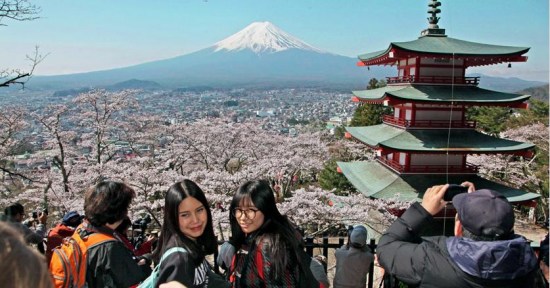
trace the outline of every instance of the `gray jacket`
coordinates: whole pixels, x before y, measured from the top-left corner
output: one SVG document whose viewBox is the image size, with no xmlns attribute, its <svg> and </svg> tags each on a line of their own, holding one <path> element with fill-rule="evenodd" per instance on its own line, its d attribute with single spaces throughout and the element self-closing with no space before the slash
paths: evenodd
<svg viewBox="0 0 550 288">
<path fill-rule="evenodd" d="M 335 251 L 336 263 L 336 270 L 333 282 L 333 288 L 362 288 L 366 287 L 366 277 L 372 264 L 373 264 L 374 256 L 367 247 L 361 249 L 350 246 L 349 248 L 345 245 Z"/>
</svg>

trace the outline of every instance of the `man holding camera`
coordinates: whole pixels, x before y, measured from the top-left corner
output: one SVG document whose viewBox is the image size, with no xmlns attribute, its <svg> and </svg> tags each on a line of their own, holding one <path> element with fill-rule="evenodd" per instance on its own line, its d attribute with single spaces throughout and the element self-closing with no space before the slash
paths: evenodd
<svg viewBox="0 0 550 288">
<path fill-rule="evenodd" d="M 37 213 L 37 217 L 32 220 L 38 222 L 36 226 L 34 231 L 27 226 L 22 223 L 25 217 L 24 208 L 20 203 L 15 203 L 5 208 L 4 212 L 6 216 L 9 223 L 23 233 L 25 241 L 29 244 L 43 244 L 44 239 L 46 231 L 45 225 L 47 221 L 47 213 L 45 212 Z"/>
<path fill-rule="evenodd" d="M 449 185 L 439 185 L 428 188 L 421 203 L 415 203 L 398 219 L 394 222 L 381 238 L 377 250 L 379 262 L 387 272 L 393 275 L 406 284 L 422 287 L 534 287 L 538 266 L 536 256 L 526 239 L 513 233 L 515 219 L 513 209 L 505 197 L 495 191 L 487 189 L 475 190 L 473 183 L 465 182 L 463 186 L 469 187 L 468 193 L 458 194 L 451 200 L 457 211 L 454 230 L 455 237 L 436 236 L 420 238 L 419 233 L 424 226 L 449 203 L 443 199 Z"/>
</svg>

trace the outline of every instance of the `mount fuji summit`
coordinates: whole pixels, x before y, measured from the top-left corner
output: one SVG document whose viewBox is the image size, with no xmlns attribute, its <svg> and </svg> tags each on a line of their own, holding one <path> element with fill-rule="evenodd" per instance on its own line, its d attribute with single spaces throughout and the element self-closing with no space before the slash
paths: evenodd
<svg viewBox="0 0 550 288">
<path fill-rule="evenodd" d="M 324 53 L 323 51 L 314 47 L 291 35 L 269 22 L 254 22 L 235 34 L 219 42 L 214 45 L 214 52 L 223 51 L 240 51 L 248 49 L 257 54 L 279 52 L 291 49 L 298 49 L 320 53 Z"/>
<path fill-rule="evenodd" d="M 53 89 L 88 87 L 103 87 L 134 79 L 145 81 L 153 81 L 167 88 L 176 88 L 198 86 L 209 86 L 217 88 L 238 87 L 325 87 L 355 89 L 365 87 L 370 78 L 382 78 L 391 74 L 391 67 L 373 68 L 369 71 L 363 67 L 356 67 L 357 58 L 342 56 L 319 49 L 282 30 L 269 22 L 254 22 L 238 32 L 220 41 L 209 47 L 189 54 L 127 67 L 108 70 L 57 76 L 36 76 L 28 85 L 46 85 Z"/>
</svg>

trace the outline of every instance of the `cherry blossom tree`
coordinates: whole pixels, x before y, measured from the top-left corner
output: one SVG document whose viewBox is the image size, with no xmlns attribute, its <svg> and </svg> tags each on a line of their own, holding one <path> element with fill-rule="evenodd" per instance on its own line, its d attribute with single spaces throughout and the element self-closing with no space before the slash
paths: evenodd
<svg viewBox="0 0 550 288">
<path fill-rule="evenodd" d="M 69 177 L 72 171 L 72 161 L 79 156 L 74 144 L 77 140 L 77 136 L 75 131 L 68 130 L 68 106 L 61 104 L 56 105 L 50 105 L 39 111 L 34 112 L 32 115 L 42 126 L 44 130 L 48 135 L 44 148 L 51 152 L 49 156 L 52 160 L 52 165 L 60 171 L 62 181 L 63 191 L 67 194 L 72 192 L 69 187 Z"/>
<path fill-rule="evenodd" d="M 65 105 L 53 105 L 32 114 L 41 127 L 45 140 L 41 153 L 33 154 L 34 159 L 49 159 L 52 169 L 29 171 L 32 181 L 25 189 L 9 200 L 22 200 L 35 205 L 47 201 L 54 211 L 82 210 L 84 191 L 101 180 L 124 181 L 138 193 L 128 214 L 134 218 L 145 213 L 151 214 L 159 226 L 162 221 L 162 210 L 164 203 L 164 194 L 170 185 L 186 178 L 196 181 L 206 193 L 212 208 L 216 228 L 222 236 L 228 232 L 228 208 L 233 194 L 242 183 L 254 179 L 268 179 L 277 193 L 280 209 L 297 224 L 307 229 L 309 234 L 327 230 L 343 222 L 370 223 L 374 226 L 385 225 L 393 218 L 383 207 L 391 204 L 378 200 L 371 200 L 356 194 L 346 197 L 337 196 L 333 192 L 307 185 L 317 184 L 317 176 L 323 165 L 337 149 L 341 153 L 360 152 L 351 140 L 334 145 L 322 132 L 304 132 L 294 137 L 264 130 L 262 120 L 253 120 L 242 123 L 235 123 L 227 118 L 211 118 L 188 122 L 168 124 L 159 117 L 146 114 L 139 110 L 132 98 L 133 92 L 110 92 L 95 90 L 81 95 Z M 126 142 L 130 154 L 121 154 L 114 141 Z M 91 146 L 91 157 L 86 157 L 85 149 Z"/>
<path fill-rule="evenodd" d="M 31 180 L 29 175 L 25 171 L 20 171 L 16 166 L 18 160 L 13 156 L 13 151 L 19 144 L 22 137 L 22 132 L 27 128 L 29 124 L 25 117 L 29 112 L 20 107 L 4 107 L 5 113 L 0 113 L 0 167 L 2 184 L 0 203 L 4 204 L 11 200 L 9 199 L 24 189 Z"/>
<path fill-rule="evenodd" d="M 137 91 L 131 90 L 126 90 L 119 92 L 110 92 L 103 90 L 92 90 L 81 94 L 74 99 L 73 103 L 77 105 L 78 110 L 76 115 L 78 127 L 81 129 L 81 146 L 91 146 L 96 163 L 109 162 L 115 155 L 116 149 L 112 140 L 122 128 L 120 124 L 124 121 L 125 113 L 138 108 L 137 102 L 135 98 Z"/>
<path fill-rule="evenodd" d="M 21 137 L 21 133 L 29 124 L 26 118 L 28 111 L 20 107 L 4 107 L 4 111 L 9 113 L 0 113 L 0 156 L 2 160 L 4 160 L 0 168 L 5 173 L 11 173 L 7 167 L 7 163 L 6 158 L 12 155 L 12 151 L 17 147 L 18 141 Z"/>
<path fill-rule="evenodd" d="M 548 219 L 548 166 L 547 162 L 548 154 L 548 142 L 549 136 L 548 127 L 539 122 L 523 126 L 509 129 L 501 133 L 500 137 L 512 140 L 532 143 L 536 145 L 537 152 L 532 159 L 511 155 L 502 155 L 486 154 L 470 156 L 468 159 L 472 164 L 479 166 L 480 174 L 492 180 L 503 183 L 508 186 L 541 194 L 540 203 L 538 212 L 544 219 Z M 539 157 L 545 160 L 539 163 L 535 160 Z"/>
</svg>

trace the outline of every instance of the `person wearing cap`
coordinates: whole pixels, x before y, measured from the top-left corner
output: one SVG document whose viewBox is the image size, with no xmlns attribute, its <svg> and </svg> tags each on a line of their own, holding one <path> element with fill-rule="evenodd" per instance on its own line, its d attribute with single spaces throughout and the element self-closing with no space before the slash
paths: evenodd
<svg viewBox="0 0 550 288">
<path fill-rule="evenodd" d="M 362 288 L 366 287 L 366 279 L 370 268 L 374 260 L 374 256 L 367 245 L 367 229 L 361 225 L 355 225 L 351 231 L 349 241 L 348 243 L 335 251 L 336 265 L 336 270 L 333 282 L 333 288 Z"/>
<path fill-rule="evenodd" d="M 49 263 L 53 254 L 53 249 L 61 245 L 64 238 L 72 236 L 76 228 L 82 221 L 82 216 L 76 211 L 70 211 L 65 214 L 60 224 L 59 223 L 53 228 L 48 232 L 46 246 L 46 263 L 50 264 Z"/>
<path fill-rule="evenodd" d="M 454 237 L 438 236 L 420 237 L 419 233 L 428 222 L 448 204 L 443 197 L 449 185 L 438 185 L 427 189 L 421 204 L 417 202 L 407 209 L 404 214 L 393 223 L 380 239 L 377 252 L 379 262 L 384 269 L 402 282 L 419 287 L 533 287 L 538 267 L 536 255 L 525 238 L 515 234 L 513 229 L 515 220 L 513 208 L 505 197 L 496 191 L 488 189 L 476 190 L 471 182 L 465 182 L 460 185 L 469 187 L 469 193 L 458 194 L 451 201 L 457 212 L 455 220 Z"/>
</svg>

